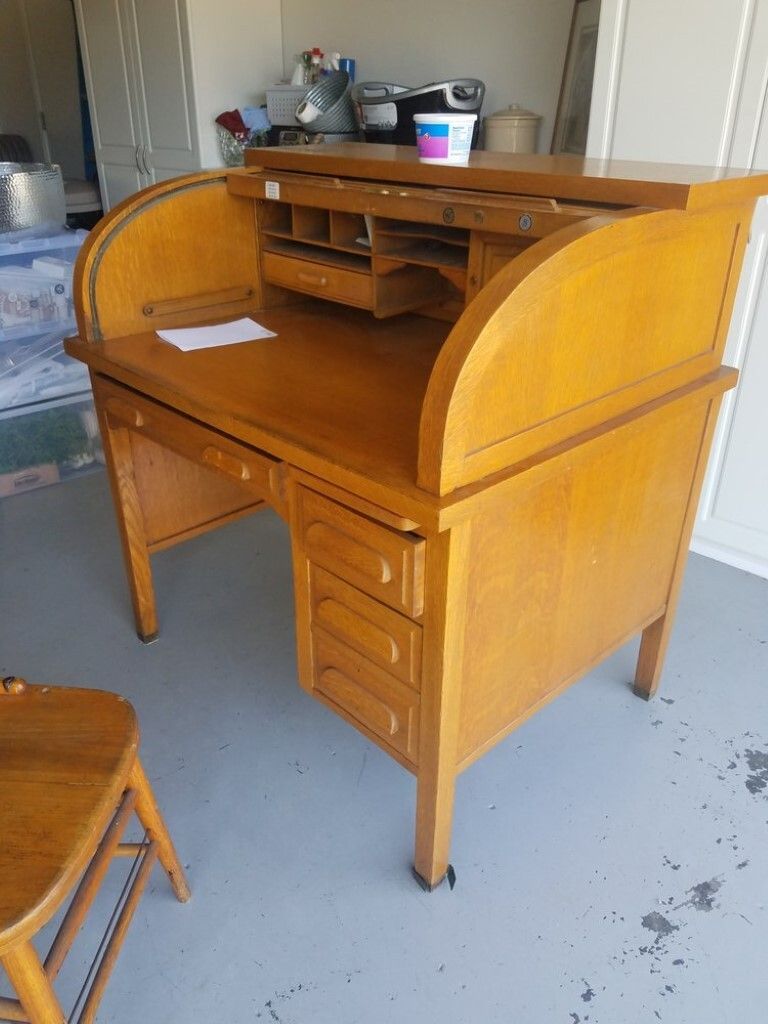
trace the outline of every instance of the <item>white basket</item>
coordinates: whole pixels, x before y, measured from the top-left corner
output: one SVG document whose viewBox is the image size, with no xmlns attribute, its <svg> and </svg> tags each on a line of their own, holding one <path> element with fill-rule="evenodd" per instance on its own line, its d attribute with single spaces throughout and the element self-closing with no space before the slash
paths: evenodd
<svg viewBox="0 0 768 1024">
<path fill-rule="evenodd" d="M 271 125 L 284 126 L 295 126 L 299 124 L 295 116 L 295 112 L 297 107 L 311 87 L 310 85 L 302 85 L 296 86 L 288 84 L 278 84 L 266 90 L 267 108 L 267 115 Z"/>
</svg>

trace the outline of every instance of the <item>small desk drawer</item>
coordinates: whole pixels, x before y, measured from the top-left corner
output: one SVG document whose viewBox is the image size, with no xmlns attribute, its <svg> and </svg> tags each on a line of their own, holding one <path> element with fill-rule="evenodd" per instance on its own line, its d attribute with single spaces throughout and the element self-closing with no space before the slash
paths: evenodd
<svg viewBox="0 0 768 1024">
<path fill-rule="evenodd" d="M 347 581 L 366 593 L 414 618 L 422 615 L 424 598 L 424 561 L 425 541 L 410 534 L 394 531 L 352 511 L 306 488 L 298 487 L 297 492 L 297 531 L 307 559 Z"/>
<path fill-rule="evenodd" d="M 313 678 L 313 693 L 335 710 L 340 710 L 344 717 L 362 726 L 364 731 L 386 748 L 392 748 L 414 765 L 418 759 L 419 697 L 414 691 L 315 627 L 312 631 Z"/>
<path fill-rule="evenodd" d="M 240 483 L 248 490 L 268 501 L 279 510 L 283 503 L 279 461 L 235 441 L 183 415 L 102 378 L 97 378 L 94 384 L 94 395 L 100 408 L 111 425 L 125 427 L 150 439 L 196 463 L 220 473 Z"/>
<path fill-rule="evenodd" d="M 316 296 L 332 299 L 365 309 L 373 309 L 373 281 L 370 274 L 347 270 L 327 264 L 300 259 L 268 252 L 263 252 L 263 269 L 265 281 Z"/>
<path fill-rule="evenodd" d="M 320 626 L 326 631 L 408 685 L 418 690 L 420 686 L 422 634 L 421 626 L 315 566 L 310 567 L 310 612 L 312 624 Z"/>
</svg>

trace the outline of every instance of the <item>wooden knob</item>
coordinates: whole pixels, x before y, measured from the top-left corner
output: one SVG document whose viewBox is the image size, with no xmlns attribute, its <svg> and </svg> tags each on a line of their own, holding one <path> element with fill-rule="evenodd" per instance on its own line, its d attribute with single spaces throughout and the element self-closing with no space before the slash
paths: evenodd
<svg viewBox="0 0 768 1024">
<path fill-rule="evenodd" d="M 26 681 L 18 677 L 12 676 L 4 677 L 0 689 L 0 694 L 22 694 L 26 689 Z"/>
</svg>

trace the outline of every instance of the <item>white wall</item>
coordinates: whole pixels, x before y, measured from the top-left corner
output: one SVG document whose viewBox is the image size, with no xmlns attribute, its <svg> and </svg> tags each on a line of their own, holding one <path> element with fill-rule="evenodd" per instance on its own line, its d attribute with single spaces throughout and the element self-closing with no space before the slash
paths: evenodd
<svg viewBox="0 0 768 1024">
<path fill-rule="evenodd" d="M 482 114 L 489 114 L 516 102 L 545 117 L 539 136 L 539 150 L 549 150 L 574 0 L 485 0 L 479 3 L 449 0 L 282 0 L 283 50 L 287 76 L 293 68 L 293 55 L 316 45 L 325 50 L 335 50 L 357 60 L 357 81 L 387 81 L 415 87 L 434 81 L 462 77 L 480 78 L 488 86 Z"/>
<path fill-rule="evenodd" d="M 16 0 L 0 0 L 0 133 L 23 135 L 31 146 L 35 160 L 39 161 L 43 159 L 37 108 L 34 98 L 21 16 Z"/>
<path fill-rule="evenodd" d="M 280 0 L 188 0 L 193 70 L 202 167 L 221 166 L 213 121 L 222 111 L 265 102 L 264 90 L 282 78 L 281 16 Z"/>
<path fill-rule="evenodd" d="M 768 0 L 626 0 L 603 0 L 587 155 L 768 169 Z M 694 535 L 694 549 L 768 578 L 768 400 L 768 199 L 758 201 L 724 360 L 740 369 L 739 388 L 725 397 Z"/>
</svg>

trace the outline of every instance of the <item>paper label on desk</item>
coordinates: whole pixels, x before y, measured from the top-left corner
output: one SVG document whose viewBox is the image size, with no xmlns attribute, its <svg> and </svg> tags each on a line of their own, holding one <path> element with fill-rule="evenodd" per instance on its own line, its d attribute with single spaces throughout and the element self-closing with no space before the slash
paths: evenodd
<svg viewBox="0 0 768 1024">
<path fill-rule="evenodd" d="M 275 200 L 280 200 L 280 186 L 279 182 L 273 181 L 265 181 L 265 198 Z"/>
<path fill-rule="evenodd" d="M 193 351 L 202 349 L 276 337 L 275 333 L 270 331 L 250 318 L 242 318 L 231 322 L 201 327 L 156 331 L 158 337 L 183 351 Z"/>
</svg>

